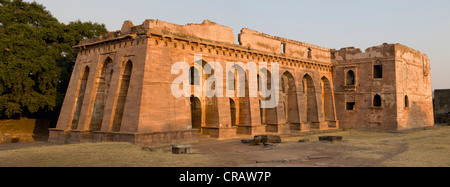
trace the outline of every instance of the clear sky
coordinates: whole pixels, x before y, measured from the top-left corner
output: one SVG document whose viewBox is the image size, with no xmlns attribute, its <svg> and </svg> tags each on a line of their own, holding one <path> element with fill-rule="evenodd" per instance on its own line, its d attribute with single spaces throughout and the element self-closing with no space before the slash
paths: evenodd
<svg viewBox="0 0 450 187">
<path fill-rule="evenodd" d="M 225 1 L 213 0 L 81 0 L 74 1 L 63 0 L 35 0 L 42 4 L 60 21 L 66 23 L 77 20 L 104 23 L 109 31 L 120 30 L 124 20 L 131 20 L 135 25 L 139 25 L 146 19 L 157 19 L 177 24 L 200 23 L 206 19 L 233 28 L 236 35 L 243 28 L 250 28 L 268 34 L 335 49 L 352 46 L 365 50 L 366 48 L 384 43 L 400 43 L 427 54 L 431 60 L 433 89 L 450 89 L 450 0 L 379 0 L 375 1 L 361 0 L 271 0 L 229 0 Z M 24 0 L 30 2 L 34 0 Z"/>
</svg>

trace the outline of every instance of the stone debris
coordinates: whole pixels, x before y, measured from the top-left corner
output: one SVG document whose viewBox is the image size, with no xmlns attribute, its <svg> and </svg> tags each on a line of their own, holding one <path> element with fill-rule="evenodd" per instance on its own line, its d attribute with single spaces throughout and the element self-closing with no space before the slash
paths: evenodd
<svg viewBox="0 0 450 187">
<path fill-rule="evenodd" d="M 300 138 L 299 143 L 306 143 L 311 141 L 308 139 L 301 139 Z"/>
<path fill-rule="evenodd" d="M 281 143 L 282 141 L 280 136 L 276 135 L 258 135 L 260 136 L 255 136 L 255 138 L 260 137 L 263 144 L 264 143 Z"/>
<path fill-rule="evenodd" d="M 241 141 L 242 143 L 246 143 L 251 145 L 254 146 L 262 144 L 266 147 L 272 147 L 275 145 L 273 144 L 281 143 L 282 141 L 280 136 L 276 135 L 257 135 L 259 136 L 255 136 L 254 139 L 242 139 Z"/>
<path fill-rule="evenodd" d="M 193 146 L 189 145 L 172 145 L 172 154 L 190 154 L 191 152 L 191 147 Z"/>
<path fill-rule="evenodd" d="M 343 140 L 343 137 L 341 136 L 320 136 L 319 139 L 319 141 L 327 141 L 335 143 L 333 142 L 339 142 Z"/>
</svg>

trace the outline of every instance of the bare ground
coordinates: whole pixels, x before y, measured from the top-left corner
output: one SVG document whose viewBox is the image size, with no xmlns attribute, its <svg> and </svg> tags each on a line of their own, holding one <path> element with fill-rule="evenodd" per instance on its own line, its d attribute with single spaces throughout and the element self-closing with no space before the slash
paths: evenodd
<svg viewBox="0 0 450 187">
<path fill-rule="evenodd" d="M 198 143 L 192 144 L 195 153 L 184 155 L 173 155 L 169 152 L 161 151 L 152 152 L 143 150 L 138 146 L 126 143 L 66 144 L 53 144 L 46 142 L 23 143 L 0 145 L 0 167 L 30 166 L 35 167 L 45 166 L 56 167 L 76 166 L 87 167 L 108 166 L 151 167 L 280 167 L 395 167 L 401 166 L 412 167 L 450 167 L 450 126 L 437 126 L 432 128 L 397 133 L 358 131 L 352 130 L 321 134 L 302 135 L 294 133 L 282 135 L 283 143 L 267 148 L 262 145 L 254 146 L 241 143 L 239 139 L 218 141 L 211 139 L 203 139 Z M 337 143 L 319 142 L 317 136 L 334 135 L 343 136 L 344 140 Z M 309 143 L 299 143 L 298 139 L 310 139 Z"/>
</svg>

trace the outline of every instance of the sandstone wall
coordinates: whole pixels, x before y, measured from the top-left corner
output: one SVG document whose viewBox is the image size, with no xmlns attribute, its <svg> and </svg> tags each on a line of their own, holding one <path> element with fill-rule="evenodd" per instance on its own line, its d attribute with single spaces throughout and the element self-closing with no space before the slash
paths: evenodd
<svg viewBox="0 0 450 187">
<path fill-rule="evenodd" d="M 345 48 L 332 52 L 334 59 L 335 68 L 334 73 L 336 105 L 338 118 L 341 122 L 341 126 L 345 128 L 380 129 L 389 129 L 393 130 L 397 129 L 397 122 L 396 87 L 395 82 L 396 78 L 394 45 L 384 44 L 379 46 L 368 48 L 363 53 L 360 49 L 352 48 Z M 347 85 L 346 80 L 346 76 L 349 71 L 355 72 L 355 85 L 351 86 Z M 374 78 L 374 65 L 383 65 L 382 78 Z M 381 96 L 381 107 L 374 107 L 374 98 L 377 94 Z M 347 102 L 356 102 L 355 110 L 347 110 Z"/>
<path fill-rule="evenodd" d="M 239 41 L 241 45 L 250 49 L 254 49 L 274 53 L 279 55 L 283 55 L 315 61 L 317 62 L 331 64 L 330 49 L 305 43 L 300 42 L 279 37 L 272 36 L 249 29 L 244 28 L 239 35 Z"/>
<path fill-rule="evenodd" d="M 431 82 L 430 65 L 430 61 L 426 55 L 420 52 L 399 44 L 395 44 L 396 62 L 396 81 L 398 126 L 398 130 L 430 126 L 434 126 L 432 91 Z"/>
<path fill-rule="evenodd" d="M 351 47 L 332 51 L 333 61 L 337 67 L 334 72 L 335 78 L 336 102 L 338 113 L 338 117 L 341 121 L 342 126 L 354 128 L 383 129 L 399 130 L 430 126 L 434 124 L 432 117 L 431 84 L 430 73 L 430 62 L 427 56 L 415 50 L 409 48 L 400 44 L 385 44 L 373 47 L 366 49 L 364 53 L 359 49 Z M 346 76 L 349 71 L 355 71 L 356 83 L 353 87 L 346 84 Z M 374 78 L 374 65 L 383 65 L 383 78 Z M 376 94 L 380 95 L 382 99 L 382 107 L 373 107 L 373 101 Z M 356 103 L 356 109 L 350 111 L 345 108 L 348 101 Z"/>
</svg>

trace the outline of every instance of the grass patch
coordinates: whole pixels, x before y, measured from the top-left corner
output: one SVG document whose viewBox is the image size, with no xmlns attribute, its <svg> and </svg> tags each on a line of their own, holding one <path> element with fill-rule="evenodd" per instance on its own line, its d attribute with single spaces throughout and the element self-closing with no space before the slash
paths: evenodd
<svg viewBox="0 0 450 187">
<path fill-rule="evenodd" d="M 3 151 L 0 151 L 0 166 L 5 167 L 11 166 L 18 167 L 183 167 L 190 166 L 197 167 L 214 165 L 214 159 L 199 154 L 177 155 L 173 155 L 170 153 L 157 151 L 155 152 L 144 151 L 138 146 L 127 143 L 88 143 L 86 144 L 78 144 L 58 145 L 38 147 L 34 147 Z"/>
</svg>

